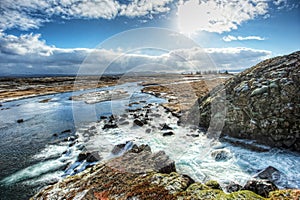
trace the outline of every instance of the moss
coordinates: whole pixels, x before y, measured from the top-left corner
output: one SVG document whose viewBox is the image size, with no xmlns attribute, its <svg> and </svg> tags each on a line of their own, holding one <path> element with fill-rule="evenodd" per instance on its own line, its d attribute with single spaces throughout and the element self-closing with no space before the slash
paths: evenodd
<svg viewBox="0 0 300 200">
<path fill-rule="evenodd" d="M 192 192 L 194 193 L 196 191 L 202 190 L 206 190 L 210 189 L 209 187 L 201 183 L 195 183 L 191 184 L 187 189 L 186 192 L 188 193 Z"/>
<path fill-rule="evenodd" d="M 207 186 L 212 189 L 217 189 L 221 190 L 222 189 L 220 185 L 217 181 L 211 180 L 209 181 L 208 181 L 204 184 Z"/>
<path fill-rule="evenodd" d="M 266 199 L 258 195 L 251 191 L 245 190 L 241 190 L 243 191 L 239 191 L 228 194 L 226 194 L 225 199 L 228 200 L 234 199 L 237 200 L 262 200 Z"/>
<path fill-rule="evenodd" d="M 192 199 L 201 199 L 210 200 L 223 199 L 222 196 L 226 194 L 223 191 L 214 189 L 208 189 L 206 190 L 199 190 L 196 192 L 195 192 L 191 195 Z"/>
<path fill-rule="evenodd" d="M 283 200 L 298 199 L 296 200 L 300 199 L 300 190 L 294 190 L 288 189 L 290 190 L 279 190 L 271 192 L 270 192 L 269 196 L 270 198 L 268 199 L 273 200 Z"/>
</svg>

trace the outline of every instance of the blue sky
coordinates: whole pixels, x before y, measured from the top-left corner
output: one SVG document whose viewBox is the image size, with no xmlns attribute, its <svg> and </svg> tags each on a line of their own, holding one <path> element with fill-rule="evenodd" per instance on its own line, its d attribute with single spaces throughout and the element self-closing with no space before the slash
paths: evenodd
<svg viewBox="0 0 300 200">
<path fill-rule="evenodd" d="M 212 64 L 214 69 L 226 69 L 231 70 L 247 68 L 266 58 L 287 54 L 300 49 L 300 2 L 296 0 L 243 0 L 239 1 L 229 0 L 99 0 L 86 0 L 82 1 L 74 0 L 1 0 L 0 9 L 0 67 L 2 75 L 25 74 L 76 74 L 80 68 L 88 67 L 88 72 L 93 73 L 94 68 L 106 68 L 112 61 L 111 70 L 117 73 L 135 69 L 147 68 L 147 63 L 155 70 L 164 66 L 166 70 L 183 71 L 193 70 L 187 64 L 201 69 Z M 160 65 L 157 69 L 153 65 Z"/>
</svg>

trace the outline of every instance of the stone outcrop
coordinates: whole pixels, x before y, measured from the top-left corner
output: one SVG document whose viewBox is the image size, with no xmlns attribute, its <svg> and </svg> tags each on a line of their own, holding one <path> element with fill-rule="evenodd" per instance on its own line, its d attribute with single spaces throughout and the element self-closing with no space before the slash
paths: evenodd
<svg viewBox="0 0 300 200">
<path fill-rule="evenodd" d="M 285 56 L 277 57 L 266 60 L 247 70 L 227 80 L 223 85 L 216 88 L 209 94 L 199 99 L 196 108 L 200 114 L 199 125 L 205 128 L 221 128 L 221 135 L 226 135 L 237 138 L 255 140 L 259 143 L 275 147 L 286 148 L 300 152 L 300 56 L 300 51 Z"/>
<path fill-rule="evenodd" d="M 224 192 L 218 182 L 210 180 L 204 184 L 195 181 L 187 175 L 183 175 L 176 173 L 175 164 L 164 152 L 152 153 L 149 145 L 140 145 L 142 146 L 133 145 L 131 149 L 119 157 L 114 158 L 104 163 L 100 163 L 91 167 L 80 173 L 69 177 L 55 184 L 49 186 L 43 189 L 32 198 L 32 200 L 42 200 L 53 199 L 57 200 L 70 199 L 110 200 L 143 199 L 154 200 L 152 199 L 176 200 L 206 199 L 239 200 L 249 199 L 256 200 L 264 200 L 265 198 L 249 190 L 242 190 L 233 192 L 228 194 Z M 274 189 L 265 188 L 263 184 L 250 185 L 249 189 L 257 190 L 259 192 L 263 192 L 263 196 L 267 196 L 275 198 L 282 196 L 288 196 L 292 198 L 299 198 L 300 193 L 296 190 L 285 190 L 268 193 Z"/>
</svg>

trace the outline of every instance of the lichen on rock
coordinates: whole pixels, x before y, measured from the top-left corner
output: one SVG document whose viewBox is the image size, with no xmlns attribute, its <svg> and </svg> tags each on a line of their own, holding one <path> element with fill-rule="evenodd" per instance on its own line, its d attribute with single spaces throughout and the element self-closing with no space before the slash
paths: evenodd
<svg viewBox="0 0 300 200">
<path fill-rule="evenodd" d="M 254 66 L 227 80 L 222 87 L 216 88 L 209 94 L 199 99 L 195 105 L 195 109 L 199 114 L 199 125 L 209 130 L 218 118 L 214 117 L 217 113 L 216 112 L 223 114 L 223 118 L 219 118 L 224 122 L 221 132 L 222 136 L 226 135 L 237 138 L 255 140 L 260 143 L 274 147 L 286 148 L 300 152 L 300 57 L 300 51 L 285 56 L 277 57 L 266 60 Z M 226 103 L 223 109 L 226 113 L 214 109 L 218 103 L 222 103 L 225 98 Z M 223 93 L 223 99 L 219 97 Z"/>
</svg>

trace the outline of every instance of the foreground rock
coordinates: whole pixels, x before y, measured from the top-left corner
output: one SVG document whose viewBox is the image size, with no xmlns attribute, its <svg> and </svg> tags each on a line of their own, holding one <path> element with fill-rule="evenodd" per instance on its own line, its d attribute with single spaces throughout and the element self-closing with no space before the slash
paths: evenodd
<svg viewBox="0 0 300 200">
<path fill-rule="evenodd" d="M 227 135 L 238 138 L 255 140 L 260 143 L 275 147 L 280 147 L 300 151 L 300 62 L 300 51 L 289 55 L 266 60 L 251 68 L 241 73 L 225 82 L 224 87 L 217 88 L 208 95 L 198 100 L 199 104 L 197 111 L 200 112 L 200 126 L 208 128 L 223 128 L 221 131 L 222 135 Z"/>
<path fill-rule="evenodd" d="M 156 199 L 173 200 L 177 199 L 181 200 L 192 199 L 222 199 L 226 200 L 233 199 L 241 199 L 263 200 L 264 198 L 251 191 L 243 190 L 227 194 L 223 192 L 219 184 L 215 181 L 209 181 L 205 184 L 200 183 L 196 183 L 189 176 L 176 173 L 175 164 L 163 151 L 156 153 L 152 153 L 149 145 L 140 145 L 142 146 L 133 145 L 131 149 L 119 157 L 114 158 L 105 163 L 101 163 L 87 169 L 81 173 L 67 178 L 55 184 L 45 188 L 30 199 L 38 199 L 42 200 L 51 199 L 59 200 L 66 199 L 85 199 L 106 200 L 110 199 L 114 200 L 133 199 Z M 295 190 L 288 190 L 273 192 L 276 197 L 283 195 L 296 198 L 299 193 Z M 124 148 L 128 142 L 125 146 L 121 144 L 120 148 Z M 271 193 L 269 196 L 272 197 Z"/>
</svg>

